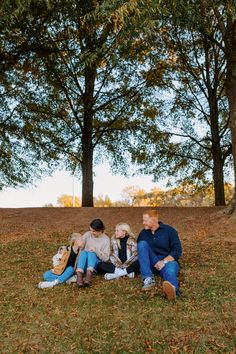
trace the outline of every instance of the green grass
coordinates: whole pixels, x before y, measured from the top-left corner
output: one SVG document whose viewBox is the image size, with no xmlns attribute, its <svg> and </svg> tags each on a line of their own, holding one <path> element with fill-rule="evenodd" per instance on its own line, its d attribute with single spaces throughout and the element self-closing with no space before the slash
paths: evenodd
<svg viewBox="0 0 236 354">
<path fill-rule="evenodd" d="M 235 243 L 223 242 L 205 244 L 200 240 L 184 245 L 184 253 L 180 278 L 182 295 L 176 302 L 168 302 L 161 294 L 161 280 L 157 278 L 157 287 L 150 293 L 142 293 L 140 277 L 107 282 L 97 275 L 91 288 L 78 290 L 75 284 L 58 286 L 52 289 L 38 289 L 37 285 L 43 272 L 50 268 L 51 258 L 61 241 L 53 235 L 51 240 L 25 241 L 8 243 L 1 246 L 1 264 L 0 331 L 0 353 L 147 353 L 234 353 L 235 345 L 234 331 L 235 327 L 235 293 L 236 289 L 235 268 Z"/>
</svg>

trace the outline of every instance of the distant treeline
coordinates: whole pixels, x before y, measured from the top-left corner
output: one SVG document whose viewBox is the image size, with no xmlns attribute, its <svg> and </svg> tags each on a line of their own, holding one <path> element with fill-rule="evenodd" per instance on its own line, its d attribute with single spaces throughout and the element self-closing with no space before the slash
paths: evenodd
<svg viewBox="0 0 236 354">
<path fill-rule="evenodd" d="M 214 189 L 211 184 L 204 188 L 200 188 L 195 185 L 186 183 L 172 189 L 164 190 L 157 188 L 153 188 L 148 192 L 136 186 L 128 186 L 122 191 L 121 200 L 113 202 L 108 195 L 99 195 L 94 198 L 94 207 L 115 207 L 138 206 L 180 206 L 196 207 L 201 206 L 214 206 Z M 57 207 L 81 207 L 81 200 L 78 196 L 74 197 L 70 195 L 61 195 L 57 201 Z M 225 186 L 226 203 L 229 204 L 233 197 L 233 186 L 228 183 Z M 44 207 L 54 207 L 54 204 L 45 204 Z"/>
</svg>

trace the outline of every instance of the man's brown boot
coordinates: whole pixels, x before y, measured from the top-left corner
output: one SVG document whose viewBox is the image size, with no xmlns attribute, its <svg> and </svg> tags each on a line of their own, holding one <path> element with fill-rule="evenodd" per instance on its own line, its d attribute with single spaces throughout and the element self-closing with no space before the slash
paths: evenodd
<svg viewBox="0 0 236 354">
<path fill-rule="evenodd" d="M 174 286 L 168 281 L 163 281 L 163 290 L 164 294 L 168 300 L 175 300 L 176 298 L 176 290 L 175 286 Z"/>
<path fill-rule="evenodd" d="M 77 272 L 76 273 L 76 278 L 77 278 L 76 280 L 78 287 L 82 287 L 84 286 L 83 277 L 83 273 L 79 271 Z"/>
<path fill-rule="evenodd" d="M 86 275 L 84 279 L 84 285 L 86 286 L 90 286 L 92 282 L 92 280 L 93 272 L 91 270 L 87 270 L 86 273 Z"/>
</svg>

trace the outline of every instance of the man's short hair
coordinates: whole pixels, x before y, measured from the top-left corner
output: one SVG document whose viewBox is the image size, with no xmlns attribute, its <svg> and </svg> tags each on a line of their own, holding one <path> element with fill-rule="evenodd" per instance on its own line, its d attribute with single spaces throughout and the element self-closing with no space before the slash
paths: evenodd
<svg viewBox="0 0 236 354">
<path fill-rule="evenodd" d="M 143 215 L 148 215 L 150 217 L 158 218 L 158 211 L 154 209 L 148 209 L 150 210 L 145 210 L 143 213 Z"/>
</svg>

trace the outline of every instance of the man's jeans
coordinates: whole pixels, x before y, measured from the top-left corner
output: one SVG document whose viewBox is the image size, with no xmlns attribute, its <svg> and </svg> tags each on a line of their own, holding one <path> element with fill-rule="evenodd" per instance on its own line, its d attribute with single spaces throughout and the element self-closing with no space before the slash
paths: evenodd
<svg viewBox="0 0 236 354">
<path fill-rule="evenodd" d="M 179 265 L 177 261 L 171 261 L 165 264 L 165 265 L 159 272 L 155 267 L 154 269 L 154 265 L 163 257 L 158 256 L 154 253 L 149 245 L 146 241 L 141 241 L 139 242 L 138 243 L 138 258 L 140 265 L 142 279 L 144 279 L 148 277 L 152 277 L 154 273 L 158 272 L 163 279 L 170 282 L 171 284 L 175 286 L 176 290 L 178 290 L 178 278 L 177 278 L 179 270 Z"/>
<path fill-rule="evenodd" d="M 93 252 L 82 250 L 79 255 L 76 267 L 76 269 L 82 269 L 84 273 L 85 271 L 86 273 L 87 268 L 91 269 L 96 270 L 97 265 L 99 261 L 100 261 L 95 252 Z"/>
<path fill-rule="evenodd" d="M 53 281 L 58 279 L 59 281 L 59 283 L 65 283 L 74 273 L 74 269 L 72 266 L 68 266 L 61 275 L 57 275 L 52 272 L 51 270 L 47 271 L 43 274 L 43 277 L 45 281 Z"/>
</svg>

